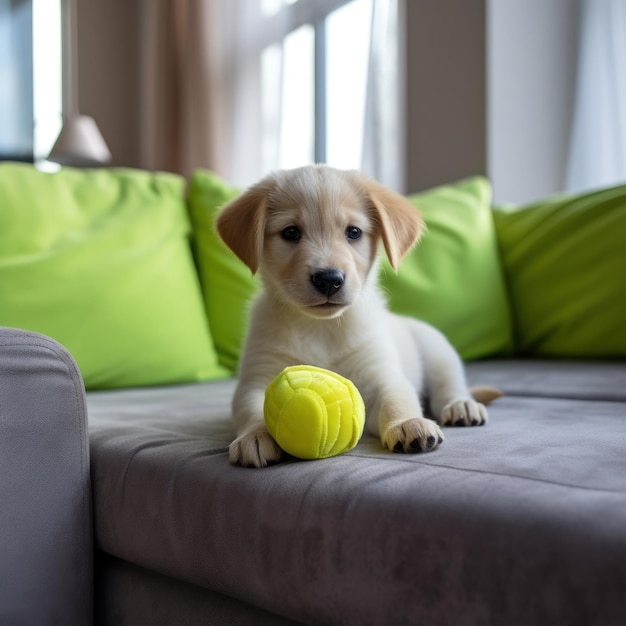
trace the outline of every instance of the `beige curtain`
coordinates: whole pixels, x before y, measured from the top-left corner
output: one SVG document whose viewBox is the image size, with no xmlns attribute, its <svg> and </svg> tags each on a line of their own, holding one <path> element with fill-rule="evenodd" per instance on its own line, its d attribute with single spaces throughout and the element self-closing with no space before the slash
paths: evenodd
<svg viewBox="0 0 626 626">
<path fill-rule="evenodd" d="M 213 169 L 235 186 L 246 187 L 279 165 L 280 128 L 268 118 L 267 111 L 279 111 L 283 77 L 279 66 L 272 92 L 262 89 L 263 51 L 273 44 L 282 59 L 285 36 L 300 23 L 309 23 L 316 9 L 331 10 L 342 5 L 341 1 L 329 0 L 324 6 L 316 0 L 282 4 L 282 10 L 270 18 L 264 13 L 262 0 L 141 0 L 141 132 L 141 168 L 178 172 L 188 177 L 198 167 Z M 362 169 L 391 187 L 402 190 L 397 164 L 402 158 L 402 111 L 398 101 L 399 58 L 397 38 L 398 0 L 374 0 Z"/>
<path fill-rule="evenodd" d="M 224 106 L 223 77 L 221 15 L 222 2 L 218 0 L 141 0 L 141 36 L 142 71 L 140 90 L 141 127 L 140 132 L 142 168 L 175 172 L 188 176 L 198 167 L 209 168 L 227 177 L 229 158 Z"/>
</svg>

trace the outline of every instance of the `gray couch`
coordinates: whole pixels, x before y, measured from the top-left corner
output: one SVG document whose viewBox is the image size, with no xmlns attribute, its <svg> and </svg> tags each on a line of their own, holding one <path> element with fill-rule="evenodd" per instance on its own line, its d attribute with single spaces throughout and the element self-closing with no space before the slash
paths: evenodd
<svg viewBox="0 0 626 626">
<path fill-rule="evenodd" d="M 0 624 L 89 624 L 92 593 L 95 589 L 95 623 L 144 625 L 259 624 L 592 625 L 624 624 L 626 617 L 626 363 L 619 361 L 486 360 L 468 364 L 469 381 L 499 385 L 507 394 L 492 406 L 487 427 L 449 429 L 442 448 L 426 455 L 402 455 L 381 450 L 378 441 L 366 436 L 351 452 L 332 459 L 306 462 L 293 460 L 262 470 L 241 469 L 228 464 L 227 447 L 233 435 L 228 415 L 233 380 L 87 393 L 91 455 L 91 487 L 87 478 L 84 393 L 81 378 L 71 358 L 57 343 L 25 331 L 0 329 L 1 524 L 0 547 Z M 94 555 L 91 542 L 90 498 L 93 502 Z"/>
<path fill-rule="evenodd" d="M 218 240 L 213 225 L 218 208 L 239 192 L 210 172 L 197 171 L 189 182 L 173 175 L 127 170 L 71 170 L 46 175 L 29 165 L 0 164 L 0 413 L 0 626 L 99 625 L 309 624 L 497 626 L 612 625 L 626 622 L 626 186 L 549 199 L 527 207 L 493 209 L 487 179 L 467 179 L 411 197 L 428 224 L 428 233 L 396 274 L 383 268 L 380 279 L 393 309 L 436 324 L 466 359 L 470 383 L 499 386 L 507 394 L 490 407 L 490 423 L 483 428 L 448 428 L 444 445 L 430 454 L 403 455 L 383 450 L 377 440 L 366 436 L 349 454 L 307 463 L 293 459 L 261 471 L 232 467 L 226 452 L 233 435 L 229 413 L 248 300 L 258 286 L 249 272 Z"/>
<path fill-rule="evenodd" d="M 80 626 L 91 623 L 93 598 L 93 537 L 87 418 L 83 382 L 72 356 L 56 342 L 38 334 L 0 327 L 0 624 L 7 626 L 55 625 Z"/>
</svg>

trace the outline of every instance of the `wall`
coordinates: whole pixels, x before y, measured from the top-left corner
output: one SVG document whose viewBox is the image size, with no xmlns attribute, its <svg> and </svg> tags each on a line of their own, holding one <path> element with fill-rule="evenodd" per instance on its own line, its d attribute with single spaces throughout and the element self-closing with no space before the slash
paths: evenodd
<svg viewBox="0 0 626 626">
<path fill-rule="evenodd" d="M 140 116 L 139 93 L 140 69 L 140 2 L 136 0 L 77 0 L 77 12 L 79 63 L 79 106 L 81 113 L 92 116 L 96 121 L 113 155 L 112 165 L 125 166 L 138 166 L 140 158 Z"/>
<path fill-rule="evenodd" d="M 575 93 L 578 31 L 578 0 L 406 0 L 407 94 L 407 191 L 415 191 L 475 174 L 487 174 L 493 183 L 495 202 L 525 203 L 562 191 L 564 187 Z"/>
<path fill-rule="evenodd" d="M 406 181 L 408 191 L 415 191 L 468 175 L 486 172 L 485 65 L 485 0 L 408 0 L 405 7 L 408 57 L 407 109 L 410 113 L 406 139 L 407 153 Z M 95 118 L 111 150 L 115 165 L 140 166 L 140 68 L 141 0 L 78 0 L 79 102 L 81 112 Z"/>
<path fill-rule="evenodd" d="M 476 174 L 487 174 L 493 182 L 495 202 L 527 202 L 563 190 L 575 86 L 577 23 L 577 0 L 405 0 L 406 90 L 407 120 L 405 178 L 408 193 Z M 80 110 L 96 119 L 118 165 L 140 166 L 140 70 L 141 0 L 78 0 Z"/>
<path fill-rule="evenodd" d="M 487 173 L 486 132 L 486 31 L 485 0 L 405 0 L 406 21 L 407 129 L 406 148 L 407 160 L 406 181 L 407 191 L 413 192 L 468 176 Z"/>
<path fill-rule="evenodd" d="M 528 202 L 562 191 L 564 187 L 575 91 L 578 3 L 574 0 L 489 0 L 487 5 L 488 67 L 488 172 L 494 186 L 494 201 L 520 203 Z"/>
</svg>

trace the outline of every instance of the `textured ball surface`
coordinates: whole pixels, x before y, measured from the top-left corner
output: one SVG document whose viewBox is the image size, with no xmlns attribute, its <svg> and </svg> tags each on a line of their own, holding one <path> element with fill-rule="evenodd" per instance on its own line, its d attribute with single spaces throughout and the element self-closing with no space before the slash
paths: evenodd
<svg viewBox="0 0 626 626">
<path fill-rule="evenodd" d="M 303 459 L 317 459 L 331 457 L 352 449 L 361 437 L 365 421 L 365 407 L 360 393 L 351 381 L 331 371 L 311 366 L 302 365 L 285 368 L 266 389 L 264 408 L 265 421 L 269 432 L 282 449 L 293 456 Z"/>
</svg>

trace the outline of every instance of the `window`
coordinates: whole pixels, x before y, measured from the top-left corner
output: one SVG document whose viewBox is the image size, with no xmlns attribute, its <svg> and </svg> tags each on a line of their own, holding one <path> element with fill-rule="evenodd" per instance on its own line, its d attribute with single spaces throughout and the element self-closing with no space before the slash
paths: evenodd
<svg viewBox="0 0 626 626">
<path fill-rule="evenodd" d="M 60 0 L 0 0 L 0 158 L 31 161 L 47 155 L 61 127 L 61 45 Z"/>
<path fill-rule="evenodd" d="M 49 153 L 62 127 L 62 91 L 61 24 L 61 0 L 33 0 L 33 73 L 34 95 L 34 154 L 36 159 L 44 159 Z"/>
<path fill-rule="evenodd" d="M 0 157 L 24 160 L 33 160 L 33 102 L 32 59 L 32 6 L 30 2 L 19 2 L 15 0 L 0 0 Z"/>
<path fill-rule="evenodd" d="M 261 55 L 262 156 L 264 169 L 288 168 L 314 162 L 325 162 L 340 168 L 360 168 L 364 134 L 366 94 L 373 4 L 372 0 L 261 0 L 261 8 L 264 24 L 261 31 L 278 34 L 272 41 L 271 34 L 264 43 Z"/>
</svg>

